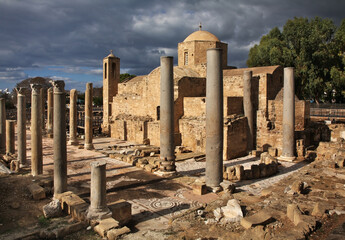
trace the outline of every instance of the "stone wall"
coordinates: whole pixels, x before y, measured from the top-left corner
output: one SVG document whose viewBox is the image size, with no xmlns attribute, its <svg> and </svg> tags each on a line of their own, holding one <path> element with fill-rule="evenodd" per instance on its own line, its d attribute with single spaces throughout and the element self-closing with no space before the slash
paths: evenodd
<svg viewBox="0 0 345 240">
<path fill-rule="evenodd" d="M 256 137 L 257 145 L 257 149 L 267 151 L 268 147 L 274 147 L 278 149 L 278 155 L 280 155 L 282 150 L 282 140 L 283 128 L 282 124 L 283 116 L 283 102 L 280 98 L 279 100 L 268 100 L 268 116 L 266 117 L 264 111 L 257 111 L 257 124 L 258 122 L 257 131 L 257 139 Z M 295 99 L 295 131 L 297 132 L 304 131 L 307 126 L 309 122 L 309 109 L 310 107 L 308 102 L 301 100 Z M 295 135 L 296 139 L 297 139 L 297 134 Z"/>
<path fill-rule="evenodd" d="M 224 127 L 224 147 L 223 156 L 224 160 L 229 159 L 233 159 L 239 157 L 245 156 L 247 153 L 247 131 L 248 125 L 247 118 L 245 117 L 239 117 L 232 119 L 228 119 L 227 122 Z"/>
</svg>

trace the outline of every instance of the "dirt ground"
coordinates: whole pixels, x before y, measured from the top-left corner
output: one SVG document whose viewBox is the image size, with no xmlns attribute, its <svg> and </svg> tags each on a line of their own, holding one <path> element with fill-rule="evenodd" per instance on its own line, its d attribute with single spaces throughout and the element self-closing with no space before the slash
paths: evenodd
<svg viewBox="0 0 345 240">
<path fill-rule="evenodd" d="M 90 190 L 90 163 L 102 159 L 107 162 L 107 204 L 123 198 L 132 204 L 132 219 L 127 226 L 132 230 L 130 234 L 122 236 L 121 239 L 213 239 L 339 239 L 339 236 L 345 235 L 344 225 L 345 215 L 327 214 L 313 220 L 317 223 L 314 230 L 305 237 L 298 232 L 295 226 L 286 216 L 286 205 L 292 203 L 298 204 L 305 215 L 310 215 L 316 202 L 328 205 L 330 210 L 345 211 L 345 169 L 339 169 L 329 168 L 327 164 L 317 162 L 301 165 L 297 168 L 280 166 L 280 171 L 293 170 L 293 174 L 276 176 L 281 181 L 273 182 L 269 187 L 270 178 L 256 181 L 238 183 L 239 189 L 233 194 L 221 192 L 216 194 L 210 193 L 200 196 L 193 194 L 191 184 L 197 179 L 201 177 L 203 173 L 192 171 L 192 175 L 180 175 L 166 180 L 127 163 L 112 159 L 103 154 L 101 150 L 106 146 L 114 144 L 111 139 L 95 139 L 95 151 L 86 151 L 74 146 L 68 146 L 68 189 L 74 192 L 88 202 Z M 33 200 L 27 187 L 30 183 L 37 182 L 43 177 L 31 177 L 29 169 L 23 169 L 18 173 L 7 175 L 0 175 L 0 239 L 38 239 L 29 235 L 38 231 L 56 226 L 74 223 L 67 215 L 56 219 L 44 219 L 42 211 L 42 207 L 52 199 L 51 188 L 46 189 L 47 198 L 39 201 Z M 239 222 L 227 223 L 222 220 L 215 222 L 213 210 L 226 205 L 227 201 L 234 198 L 239 201 L 245 216 L 250 216 L 262 210 L 269 211 L 276 220 L 262 227 L 256 227 L 246 231 Z M 52 176 L 53 168 L 52 139 L 43 138 L 44 176 Z M 98 235 L 85 227 L 80 231 L 67 236 L 63 239 L 102 239 Z M 308 190 L 302 194 L 295 194 L 291 195 L 286 193 L 287 187 L 292 185 L 296 181 L 302 181 L 308 183 Z M 202 210 L 204 214 L 197 214 L 197 210 Z M 28 150 L 28 161 L 31 156 Z M 262 194 L 265 188 L 266 194 Z"/>
</svg>

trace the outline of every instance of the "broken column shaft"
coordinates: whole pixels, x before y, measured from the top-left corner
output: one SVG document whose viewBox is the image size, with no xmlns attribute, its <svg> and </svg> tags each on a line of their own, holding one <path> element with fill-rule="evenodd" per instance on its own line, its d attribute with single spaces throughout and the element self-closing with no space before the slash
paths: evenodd
<svg viewBox="0 0 345 240">
<path fill-rule="evenodd" d="M 54 100 L 53 93 L 53 87 L 52 87 L 48 89 L 47 94 L 47 133 L 48 137 L 52 138 L 53 136 L 53 110 L 54 112 L 53 103 L 53 98 Z"/>
<path fill-rule="evenodd" d="M 98 162 L 92 162 L 91 165 L 91 174 L 90 197 L 90 206 L 88 210 L 87 217 L 90 219 L 95 219 L 93 218 L 100 219 L 107 217 L 105 216 L 111 215 L 111 213 L 106 203 L 106 162 L 104 161 L 100 161 Z"/>
<path fill-rule="evenodd" d="M 160 61 L 161 65 L 161 69 L 160 100 L 160 158 L 161 162 L 160 166 L 160 170 L 164 172 L 172 172 L 176 170 L 175 161 L 175 157 L 174 134 L 174 93 L 173 70 L 173 57 L 161 57 Z"/>
<path fill-rule="evenodd" d="M 53 81 L 54 89 L 54 127 L 53 136 L 54 166 L 54 195 L 62 193 L 67 190 L 67 164 L 66 129 L 66 103 L 64 87 L 65 85 L 64 81 Z"/>
<path fill-rule="evenodd" d="M 77 132 L 77 93 L 76 89 L 72 89 L 70 92 L 70 120 L 69 129 L 70 127 L 69 136 L 69 144 L 72 145 L 78 145 Z"/>
<path fill-rule="evenodd" d="M 222 172 L 223 166 L 223 98 L 223 81 L 221 55 L 221 49 L 207 49 L 207 65 L 206 88 L 206 185 L 214 189 L 218 189 L 222 180 L 223 176 Z"/>
<path fill-rule="evenodd" d="M 31 154 L 31 175 L 35 176 L 43 173 L 43 169 L 42 148 L 42 140 L 41 111 L 41 97 L 40 93 L 41 85 L 37 84 L 31 84 L 32 93 L 31 104 Z"/>
<path fill-rule="evenodd" d="M 6 154 L 14 154 L 15 152 L 15 120 L 6 120 Z"/>
<path fill-rule="evenodd" d="M 92 95 L 93 88 L 92 83 L 87 83 L 86 85 L 85 98 L 85 124 L 84 128 L 85 134 L 85 141 L 84 148 L 88 150 L 90 150 L 94 148 L 93 145 L 92 140 L 93 142 L 93 109 L 92 105 L 93 99 L 93 93 Z"/>
<path fill-rule="evenodd" d="M 284 69 L 284 79 L 283 112 L 283 145 L 282 154 L 279 159 L 287 161 L 293 161 L 295 158 L 295 141 L 294 137 L 295 123 L 295 98 L 294 67 L 288 67 Z"/>
<path fill-rule="evenodd" d="M 246 116 L 248 124 L 247 135 L 247 151 L 249 151 L 253 150 L 253 142 L 254 136 L 253 138 L 254 128 L 254 122 L 252 96 L 252 71 L 244 71 L 243 80 L 243 97 L 244 115 Z"/>
<path fill-rule="evenodd" d="M 24 94 L 26 89 L 24 88 L 18 88 L 16 89 L 17 93 L 17 131 L 18 159 L 20 167 L 22 167 L 26 166 L 26 114 L 26 99 Z"/>
<path fill-rule="evenodd" d="M 5 100 L 4 98 L 0 98 L 0 151 L 1 153 L 5 153 L 6 149 L 6 115 Z"/>
</svg>

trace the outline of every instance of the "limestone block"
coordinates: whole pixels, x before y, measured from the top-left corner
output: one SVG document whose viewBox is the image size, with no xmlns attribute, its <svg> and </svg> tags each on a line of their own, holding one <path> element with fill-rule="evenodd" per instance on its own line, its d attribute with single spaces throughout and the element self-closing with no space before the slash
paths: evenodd
<svg viewBox="0 0 345 240">
<path fill-rule="evenodd" d="M 19 170 L 19 161 L 17 160 L 12 160 L 10 163 L 10 170 L 16 172 Z"/>
<path fill-rule="evenodd" d="M 112 229 L 107 232 L 107 236 L 108 240 L 115 240 L 120 236 L 124 234 L 126 234 L 132 231 L 127 227 L 125 227 L 127 226 L 123 227 L 119 229 Z"/>
<path fill-rule="evenodd" d="M 223 172 L 223 179 L 228 180 L 228 173 L 227 172 Z"/>
<path fill-rule="evenodd" d="M 224 181 L 220 183 L 220 185 L 223 189 L 224 193 L 225 192 L 233 193 L 235 190 L 235 184 L 232 183 L 228 181 Z"/>
<path fill-rule="evenodd" d="M 291 190 L 296 193 L 300 193 L 299 194 L 303 191 L 304 187 L 304 183 L 300 181 L 299 182 L 298 180 L 294 182 L 291 186 Z"/>
<path fill-rule="evenodd" d="M 244 178 L 244 167 L 242 165 L 239 165 L 235 166 L 236 179 L 237 178 L 239 180 L 243 180 Z"/>
<path fill-rule="evenodd" d="M 38 200 L 46 198 L 46 196 L 44 188 L 43 188 L 37 184 L 35 183 L 31 184 L 28 187 L 29 190 L 32 195 L 34 200 Z"/>
<path fill-rule="evenodd" d="M 242 218 L 243 218 L 243 213 L 240 205 L 238 200 L 236 199 L 233 199 L 229 200 L 226 206 L 221 208 L 223 214 L 227 221 L 237 222 L 238 221 Z"/>
<path fill-rule="evenodd" d="M 278 153 L 277 148 L 272 147 L 268 147 L 268 154 L 274 157 L 277 157 L 277 151 Z"/>
<path fill-rule="evenodd" d="M 206 184 L 202 183 L 195 183 L 192 185 L 193 191 L 193 193 L 197 195 L 203 195 L 207 193 L 207 189 Z"/>
<path fill-rule="evenodd" d="M 108 207 L 112 213 L 112 217 L 117 221 L 118 221 L 120 225 L 123 225 L 130 221 L 130 220 L 132 216 L 131 204 L 128 202 L 124 200 L 121 200 L 108 204 Z"/>
<path fill-rule="evenodd" d="M 327 207 L 326 206 L 321 204 L 319 202 L 315 203 L 315 204 L 311 214 L 313 216 L 322 217 L 325 213 L 327 209 Z"/>
<path fill-rule="evenodd" d="M 98 225 L 94 227 L 94 231 L 96 231 L 100 236 L 105 237 L 107 236 L 107 232 L 112 229 L 119 227 L 119 222 L 112 218 L 108 218 L 100 221 Z"/>
<path fill-rule="evenodd" d="M 243 227 L 247 229 L 251 228 L 253 226 L 260 225 L 264 225 L 269 223 L 273 221 L 274 220 L 272 216 L 265 210 L 262 210 L 257 213 L 251 216 L 247 217 L 241 219 L 241 222 L 240 222 Z"/>
<path fill-rule="evenodd" d="M 62 207 L 63 210 L 67 211 L 68 214 L 72 214 L 76 208 L 81 208 L 79 207 L 85 205 L 86 202 L 77 195 L 73 193 L 70 193 L 72 194 L 65 195 L 61 197 L 61 201 Z"/>
<path fill-rule="evenodd" d="M 267 171 L 267 165 L 263 163 L 260 163 L 259 166 L 260 174 L 260 178 L 264 178 L 264 177 L 268 176 Z"/>
<path fill-rule="evenodd" d="M 45 218 L 50 218 L 59 217 L 62 213 L 61 204 L 59 200 L 57 198 L 49 203 L 43 206 L 43 213 Z"/>
<path fill-rule="evenodd" d="M 243 178 L 244 180 L 248 180 L 253 179 L 253 175 L 251 170 L 249 169 L 245 170 L 244 171 L 244 177 Z"/>
<path fill-rule="evenodd" d="M 260 178 L 260 169 L 258 165 L 254 164 L 252 165 L 251 166 L 251 170 L 253 179 L 257 179 Z"/>
<path fill-rule="evenodd" d="M 343 156 L 337 156 L 336 159 L 336 163 L 339 168 L 341 168 L 345 167 L 345 157 Z"/>
</svg>

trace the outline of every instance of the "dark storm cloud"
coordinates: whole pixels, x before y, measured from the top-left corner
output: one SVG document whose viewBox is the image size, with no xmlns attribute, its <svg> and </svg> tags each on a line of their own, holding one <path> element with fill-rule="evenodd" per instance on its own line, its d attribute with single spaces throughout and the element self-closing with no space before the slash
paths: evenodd
<svg viewBox="0 0 345 240">
<path fill-rule="evenodd" d="M 146 74 L 158 65 L 160 55 L 170 55 L 177 56 L 177 44 L 182 41 L 192 32 L 198 29 L 198 24 L 202 21 L 203 29 L 212 32 L 224 42 L 229 43 L 229 65 L 244 67 L 250 47 L 259 41 L 261 36 L 276 26 L 280 27 L 284 25 L 287 20 L 296 16 L 301 17 L 329 17 L 338 25 L 344 16 L 345 1 L 331 0 L 326 1 L 296 0 L 256 0 L 239 1 L 219 0 L 182 1 L 136 0 L 119 1 L 69 0 L 50 1 L 42 0 L 0 0 L 0 78 L 15 81 L 21 80 L 24 75 L 23 69 L 27 68 L 47 66 L 62 66 L 61 71 L 72 73 L 100 74 L 101 59 L 108 54 L 110 49 L 114 50 L 115 55 L 121 58 L 121 68 L 136 74 Z"/>
</svg>

